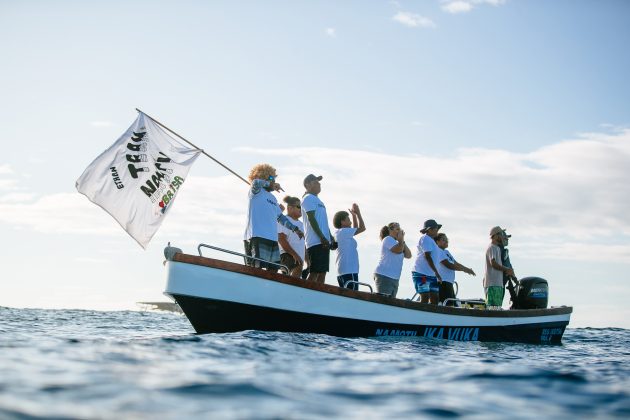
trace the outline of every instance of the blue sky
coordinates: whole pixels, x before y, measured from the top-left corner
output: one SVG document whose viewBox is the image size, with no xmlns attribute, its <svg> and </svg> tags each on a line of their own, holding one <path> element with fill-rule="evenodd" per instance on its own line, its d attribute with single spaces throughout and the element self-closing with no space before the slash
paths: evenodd
<svg viewBox="0 0 630 420">
<path fill-rule="evenodd" d="M 478 272 L 478 277 L 459 276 L 463 295 L 479 296 L 488 229 L 498 223 L 514 233 L 511 249 L 518 276 L 539 275 L 550 280 L 553 304 L 575 305 L 574 325 L 630 327 L 628 272 L 630 265 L 630 190 L 625 182 L 630 174 L 630 55 L 630 3 L 623 1 L 580 1 L 252 2 L 159 2 L 0 1 L 0 141 L 5 151 L 0 158 L 0 231 L 6 243 L 0 258 L 5 273 L 0 280 L 0 305 L 110 309 L 133 308 L 136 301 L 163 299 L 162 248 L 170 239 L 192 253 L 199 242 L 214 243 L 238 250 L 244 225 L 245 185 L 209 161 L 198 160 L 172 211 L 147 251 L 142 251 L 108 215 L 74 191 L 74 182 L 88 164 L 123 133 L 135 118 L 135 106 L 144 109 L 242 174 L 262 159 L 276 165 L 286 192 L 301 195 L 300 181 L 309 171 L 325 175 L 322 196 L 332 213 L 357 201 L 364 209 L 368 231 L 359 238 L 363 279 L 368 279 L 375 264 L 378 228 L 391 220 L 401 221 L 412 243 L 417 241 L 419 225 L 427 218 L 438 218 L 451 238 L 453 254 Z M 411 293 L 411 279 L 401 279 L 401 291 Z"/>
</svg>

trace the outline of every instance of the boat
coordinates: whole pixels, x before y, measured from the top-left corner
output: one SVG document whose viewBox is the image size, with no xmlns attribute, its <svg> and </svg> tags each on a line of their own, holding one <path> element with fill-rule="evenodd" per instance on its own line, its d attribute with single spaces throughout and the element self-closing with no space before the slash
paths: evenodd
<svg viewBox="0 0 630 420">
<path fill-rule="evenodd" d="M 187 254 L 169 245 L 165 250 L 167 276 L 165 294 L 176 302 L 198 334 L 235 332 L 249 330 L 326 334 L 343 337 L 420 337 L 459 341 L 502 342 L 515 342 L 541 344 L 560 344 L 565 329 L 569 323 L 572 307 L 567 306 L 529 309 L 489 310 L 480 302 L 458 299 L 456 307 L 426 304 L 410 299 L 400 299 L 376 293 L 366 284 L 368 290 L 355 290 L 311 282 L 280 273 L 263 270 L 248 265 L 202 256 L 202 248 L 209 248 L 248 258 L 244 255 L 205 244 L 198 245 L 198 255 Z"/>
</svg>

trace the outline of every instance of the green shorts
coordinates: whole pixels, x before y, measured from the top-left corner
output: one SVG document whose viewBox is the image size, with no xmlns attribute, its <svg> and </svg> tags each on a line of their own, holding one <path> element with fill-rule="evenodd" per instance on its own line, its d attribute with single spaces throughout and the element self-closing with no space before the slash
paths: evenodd
<svg viewBox="0 0 630 420">
<path fill-rule="evenodd" d="M 501 307 L 503 302 L 504 295 L 505 289 L 501 286 L 491 286 L 486 289 L 486 306 L 496 306 Z"/>
</svg>

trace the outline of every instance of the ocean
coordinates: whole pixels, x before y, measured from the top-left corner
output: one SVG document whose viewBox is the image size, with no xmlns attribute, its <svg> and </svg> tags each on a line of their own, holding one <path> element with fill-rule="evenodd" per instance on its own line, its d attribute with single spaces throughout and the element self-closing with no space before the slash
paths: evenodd
<svg viewBox="0 0 630 420">
<path fill-rule="evenodd" d="M 567 328 L 562 345 L 550 346 L 504 343 L 452 342 L 422 338 L 340 338 L 322 335 L 249 331 L 225 334 L 196 335 L 185 316 L 169 312 L 16 309 L 0 307 L 0 419 L 76 418 L 85 419 L 281 418 L 286 419 L 349 418 L 433 418 L 456 417 L 485 418 L 630 418 L 630 329 Z"/>
</svg>

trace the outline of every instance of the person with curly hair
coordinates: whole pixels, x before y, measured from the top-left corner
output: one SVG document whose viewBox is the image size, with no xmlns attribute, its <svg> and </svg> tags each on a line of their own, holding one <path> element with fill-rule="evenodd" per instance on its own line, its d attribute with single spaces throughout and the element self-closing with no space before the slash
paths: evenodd
<svg viewBox="0 0 630 420">
<path fill-rule="evenodd" d="M 277 174 L 276 169 L 268 164 L 258 164 L 253 167 L 248 175 L 251 187 L 248 194 L 249 199 L 248 203 L 247 222 L 244 239 L 245 254 L 268 262 L 250 259 L 246 259 L 247 265 L 266 269 L 272 271 L 277 271 L 280 260 L 278 241 L 278 223 L 303 238 L 303 232 L 284 215 L 281 208 L 272 192 L 283 191 L 280 184 L 276 182 Z"/>
</svg>

